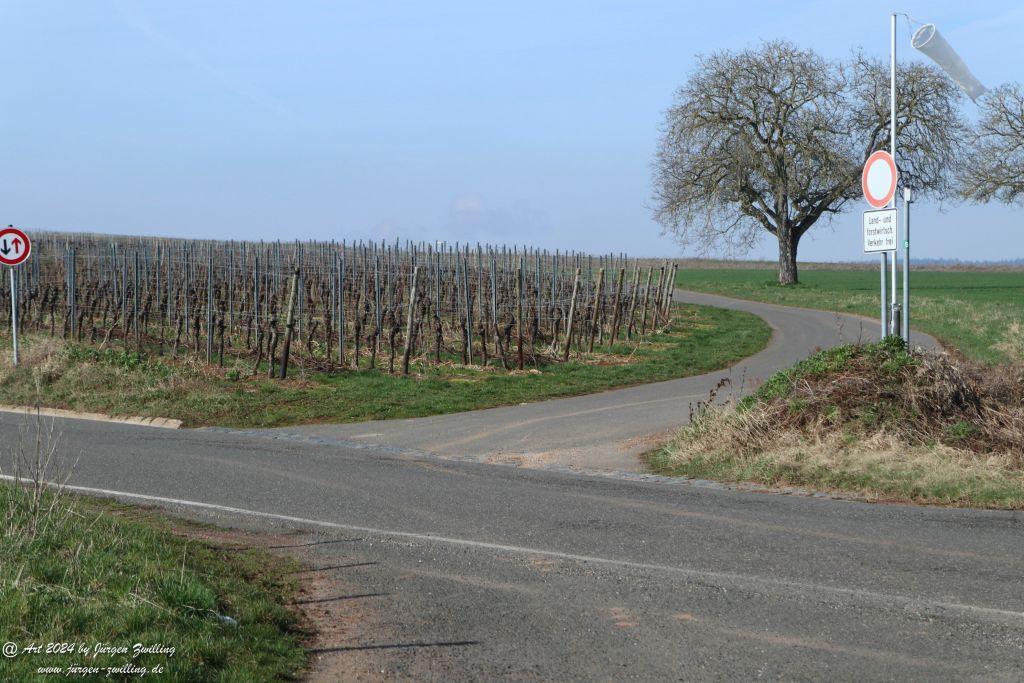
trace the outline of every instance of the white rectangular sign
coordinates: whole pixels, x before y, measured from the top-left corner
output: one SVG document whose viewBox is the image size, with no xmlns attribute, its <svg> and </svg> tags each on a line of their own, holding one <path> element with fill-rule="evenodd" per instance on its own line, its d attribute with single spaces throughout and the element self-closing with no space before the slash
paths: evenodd
<svg viewBox="0 0 1024 683">
<path fill-rule="evenodd" d="M 863 218 L 863 229 L 864 249 L 865 253 L 893 251 L 897 250 L 897 208 L 864 211 Z"/>
</svg>

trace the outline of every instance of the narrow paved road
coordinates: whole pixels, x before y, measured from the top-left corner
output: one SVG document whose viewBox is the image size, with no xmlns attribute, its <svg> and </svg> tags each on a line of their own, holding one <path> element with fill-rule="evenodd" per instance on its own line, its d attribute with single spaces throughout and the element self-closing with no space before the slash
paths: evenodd
<svg viewBox="0 0 1024 683">
<path fill-rule="evenodd" d="M 765 304 L 676 289 L 675 301 L 708 305 L 755 313 L 771 326 L 774 336 L 764 350 L 728 369 L 691 377 L 576 397 L 449 415 L 381 422 L 293 427 L 270 431 L 280 438 L 305 439 L 324 444 L 354 447 L 373 445 L 487 462 L 508 463 L 534 467 L 563 467 L 587 471 L 642 471 L 639 457 L 689 418 L 691 406 L 706 400 L 723 378 L 729 383 L 718 390 L 719 400 L 752 390 L 775 371 L 789 366 L 820 349 L 854 341 L 874 341 L 880 336 L 877 323 L 854 316 Z M 914 338 L 915 347 L 938 348 L 936 340 L 919 332 Z M 268 430 L 256 430 L 252 433 L 266 434 Z"/>
<path fill-rule="evenodd" d="M 176 431 L 62 419 L 66 458 L 78 461 L 71 480 L 86 492 L 153 504 L 220 524 L 292 532 L 296 543 L 313 552 L 318 574 L 335 582 L 339 592 L 318 602 L 344 626 L 315 654 L 341 674 L 424 680 L 569 679 L 680 679 L 780 677 L 791 679 L 957 679 L 1020 680 L 1024 671 L 1024 518 L 1018 513 L 875 505 L 802 497 L 749 493 L 679 482 L 485 464 L 432 454 L 415 441 L 409 451 L 399 440 L 350 446 L 328 436 L 200 430 Z M 779 337 L 826 335 L 835 318 L 811 312 L 749 306 L 777 324 L 784 314 Z M 0 437 L 12 441 L 24 416 L 2 415 Z M 791 356 L 774 343 L 762 355 Z M 639 387 L 602 397 L 638 396 Z M 590 418 L 565 417 L 570 430 Z"/>
</svg>

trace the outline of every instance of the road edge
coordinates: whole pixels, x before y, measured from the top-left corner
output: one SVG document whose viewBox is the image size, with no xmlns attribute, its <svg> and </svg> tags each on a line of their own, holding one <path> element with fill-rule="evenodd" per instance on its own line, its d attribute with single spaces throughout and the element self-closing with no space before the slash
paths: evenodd
<svg viewBox="0 0 1024 683">
<path fill-rule="evenodd" d="M 129 416 L 119 417 L 100 413 L 86 412 L 55 408 L 6 405 L 0 404 L 0 412 L 5 413 L 35 415 L 92 421 L 125 424 L 170 429 L 180 429 L 183 424 L 182 420 L 172 418 L 156 417 Z"/>
</svg>

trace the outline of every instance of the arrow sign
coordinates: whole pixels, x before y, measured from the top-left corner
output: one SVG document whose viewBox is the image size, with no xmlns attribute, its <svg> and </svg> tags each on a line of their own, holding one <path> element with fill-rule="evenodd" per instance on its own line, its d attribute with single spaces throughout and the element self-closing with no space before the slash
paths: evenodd
<svg viewBox="0 0 1024 683">
<path fill-rule="evenodd" d="M 31 252 L 31 243 L 27 235 L 22 231 L 16 228 L 10 226 L 0 231 L 0 264 L 10 266 L 14 266 L 26 261 Z"/>
</svg>

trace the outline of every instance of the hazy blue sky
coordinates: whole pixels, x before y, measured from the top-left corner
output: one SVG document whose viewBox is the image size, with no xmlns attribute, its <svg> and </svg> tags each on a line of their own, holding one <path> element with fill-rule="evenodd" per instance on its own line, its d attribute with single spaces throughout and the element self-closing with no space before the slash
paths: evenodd
<svg viewBox="0 0 1024 683">
<path fill-rule="evenodd" d="M 38 228 L 233 238 L 408 238 L 530 243 L 549 247 L 654 254 L 681 253 L 650 218 L 650 163 L 663 110 L 692 67 L 695 54 L 782 37 L 838 58 L 857 45 L 881 57 L 888 53 L 888 2 L 857 2 L 464 2 L 133 2 L 0 2 L 6 68 L 0 98 L 0 202 L 3 222 Z M 904 2 L 899 8 L 920 21 L 934 21 L 985 85 L 1024 79 L 1024 6 L 1018 1 Z M 1024 210 L 957 205 L 940 214 L 934 206 L 920 205 L 915 215 L 915 251 L 920 256 L 983 259 L 1024 257 Z M 849 214 L 812 230 L 801 249 L 801 258 L 860 259 L 858 213 Z M 913 60 L 906 23 L 901 23 L 902 58 Z M 768 241 L 754 255 L 776 256 Z"/>
</svg>

